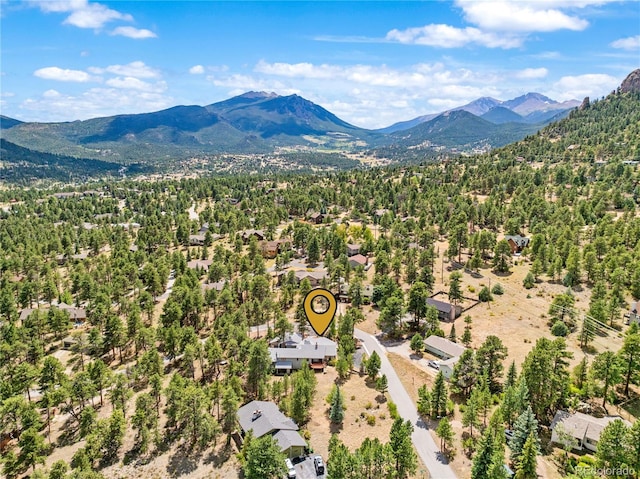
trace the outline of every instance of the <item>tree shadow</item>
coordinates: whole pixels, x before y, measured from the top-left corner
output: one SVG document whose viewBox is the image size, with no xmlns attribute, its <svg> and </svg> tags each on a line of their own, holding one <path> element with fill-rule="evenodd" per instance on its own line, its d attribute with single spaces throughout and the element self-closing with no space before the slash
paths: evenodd
<svg viewBox="0 0 640 479">
<path fill-rule="evenodd" d="M 330 422 L 330 430 L 331 434 L 337 434 L 341 432 L 343 428 L 343 423 L 336 423 Z"/>
<path fill-rule="evenodd" d="M 171 477 L 178 477 L 192 473 L 198 468 L 198 464 L 201 457 L 201 454 L 184 446 L 180 446 L 170 457 L 167 466 L 167 471 Z"/>
<path fill-rule="evenodd" d="M 211 451 L 204 459 L 204 464 L 212 465 L 216 468 L 220 467 L 229 460 L 233 452 L 232 444 L 225 441 L 224 445 L 216 449 L 215 447 Z"/>
</svg>

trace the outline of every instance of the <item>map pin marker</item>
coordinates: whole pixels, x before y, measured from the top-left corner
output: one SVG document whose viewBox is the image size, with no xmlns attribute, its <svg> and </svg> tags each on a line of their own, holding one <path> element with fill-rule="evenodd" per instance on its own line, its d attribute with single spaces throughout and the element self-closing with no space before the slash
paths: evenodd
<svg viewBox="0 0 640 479">
<path fill-rule="evenodd" d="M 337 302 L 334 295 L 329 290 L 322 288 L 318 288 L 310 291 L 306 296 L 303 303 L 305 313 L 310 324 L 313 329 L 318 336 L 322 336 L 328 329 L 335 315 L 337 308 Z"/>
</svg>

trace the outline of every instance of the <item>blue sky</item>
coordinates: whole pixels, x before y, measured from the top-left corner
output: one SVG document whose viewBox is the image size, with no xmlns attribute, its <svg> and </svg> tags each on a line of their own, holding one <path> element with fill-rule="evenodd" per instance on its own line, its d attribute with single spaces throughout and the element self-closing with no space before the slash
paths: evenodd
<svg viewBox="0 0 640 479">
<path fill-rule="evenodd" d="M 319 104 L 355 125 L 373 128 L 456 107 L 483 96 L 506 100 L 534 90 L 557 100 L 596 98 L 611 92 L 632 70 L 640 67 L 640 1 L 597 0 L 508 0 L 299 2 L 175 1 L 1 0 L 1 111 L 5 115 L 27 121 L 68 121 L 124 113 L 150 112 L 180 104 L 206 105 L 250 90 L 271 91 L 284 95 L 296 93 Z"/>
</svg>

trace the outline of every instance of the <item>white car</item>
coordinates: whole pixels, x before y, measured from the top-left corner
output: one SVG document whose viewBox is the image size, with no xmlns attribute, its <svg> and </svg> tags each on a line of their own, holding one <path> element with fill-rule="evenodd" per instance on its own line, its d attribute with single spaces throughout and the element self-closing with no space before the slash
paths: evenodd
<svg viewBox="0 0 640 479">
<path fill-rule="evenodd" d="M 292 462 L 289 458 L 286 458 L 285 461 L 286 466 L 288 471 L 287 470 L 287 475 L 288 479 L 291 479 L 296 478 L 296 472 Z"/>
</svg>

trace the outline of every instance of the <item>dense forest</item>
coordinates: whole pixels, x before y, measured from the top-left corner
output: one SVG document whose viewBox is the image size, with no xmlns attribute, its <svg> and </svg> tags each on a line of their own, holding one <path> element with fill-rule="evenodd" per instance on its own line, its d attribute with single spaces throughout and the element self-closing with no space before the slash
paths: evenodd
<svg viewBox="0 0 640 479">
<path fill-rule="evenodd" d="M 425 300 L 446 284 L 449 301 L 462 301 L 462 273 L 494 274 L 498 278 L 525 267 L 527 274 L 519 289 L 534 292 L 544 285 L 556 291 L 544 314 L 546 329 L 519 364 L 506 364 L 508 338 L 490 335 L 479 344 L 473 343 L 472 309 L 458 341 L 475 345 L 461 356 L 448 383 L 439 372 L 432 387 L 421 386 L 417 405 L 421 416 L 435 420 L 444 455 L 456 463 L 454 436 L 464 437 L 461 453 L 472 460 L 471 478 L 504 478 L 508 462 L 519 478 L 535 478 L 540 453 L 552 458 L 565 477 L 596 477 L 596 468 L 630 468 L 640 475 L 640 422 L 613 421 L 603 432 L 595 455 L 570 455 L 571 437 L 560 454 L 549 445 L 549 426 L 557 412 L 590 402 L 603 408 L 639 398 L 640 336 L 637 324 L 625 325 L 624 315 L 640 295 L 640 94 L 615 92 L 521 142 L 483 155 L 430 163 L 309 175 L 277 173 L 150 181 L 103 181 L 68 190 L 6 189 L 0 192 L 0 442 L 4 477 L 100 478 L 112 464 L 150 461 L 177 447 L 185 454 L 210 450 L 214 467 L 234 459 L 246 478 L 283 477 L 284 458 L 271 437 L 247 439 L 235 450 L 238 407 L 254 399 L 273 401 L 303 429 L 317 412 L 315 391 L 323 377 L 307 369 L 273 378 L 267 340 L 308 329 L 300 303 L 312 286 L 309 279 L 298 281 L 290 265 L 297 260 L 312 269 L 321 262 L 327 273 L 318 284 L 334 290 L 349 282 L 349 305 L 327 334 L 339 344 L 335 367 L 338 387 L 356 377 L 354 328 L 371 320 L 387 337 L 410 341 L 412 350 L 422 353 L 421 340 L 432 335 L 445 336 L 445 325 Z M 367 438 L 356 450 L 349 450 L 336 433 L 329 443 L 328 478 L 360 477 L 413 478 L 418 464 L 409 440 L 413 427 L 395 416 L 387 443 Z M 381 394 L 389 394 L 375 354 L 359 366 Z M 345 421 L 339 388 L 332 391 L 328 413 L 332 424 Z M 252 232 L 258 230 L 266 241 L 281 239 L 290 245 L 269 258 Z M 354 267 L 347 254 L 347 244 L 356 244 L 374 268 Z M 503 302 L 499 286 L 474 292 L 479 303 Z M 514 257 L 505 235 L 523 235 L 530 239 L 520 256 Z M 434 265 L 438 261 L 453 267 L 446 283 Z M 452 428 L 454 414 L 461 415 L 464 432 Z M 258 325 L 266 325 L 267 336 L 258 339 L 253 332 Z M 326 160 L 331 166 L 351 161 L 338 155 Z M 372 298 L 362 296 L 366 285 L 373 285 Z M 313 211 L 324 215 L 320 222 L 309 221 Z M 376 456 L 396 467 L 373 464 Z M 578 362 L 570 343 L 585 355 Z M 582 474 L 587 466 L 594 466 L 592 475 Z M 505 428 L 514 432 L 505 444 Z"/>
</svg>

